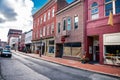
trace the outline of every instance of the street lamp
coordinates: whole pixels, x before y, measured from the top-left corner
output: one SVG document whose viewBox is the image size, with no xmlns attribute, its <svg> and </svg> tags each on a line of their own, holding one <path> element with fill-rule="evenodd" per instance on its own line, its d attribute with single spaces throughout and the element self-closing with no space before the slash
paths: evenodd
<svg viewBox="0 0 120 80">
<path fill-rule="evenodd" d="M 40 45 L 41 49 L 40 50 L 40 58 L 42 54 L 42 34 L 40 34 Z"/>
</svg>

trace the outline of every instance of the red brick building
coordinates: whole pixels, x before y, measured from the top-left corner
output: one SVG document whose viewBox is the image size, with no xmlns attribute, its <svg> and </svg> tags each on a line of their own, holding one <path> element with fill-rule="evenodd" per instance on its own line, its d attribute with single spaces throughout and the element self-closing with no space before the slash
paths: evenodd
<svg viewBox="0 0 120 80">
<path fill-rule="evenodd" d="M 84 1 L 82 0 L 77 0 L 73 2 L 64 8 L 60 10 L 56 13 L 56 18 L 57 16 L 56 21 L 57 21 L 56 24 L 57 28 L 56 26 L 56 36 L 55 40 L 56 44 L 56 56 L 59 57 L 74 57 L 78 58 L 76 57 L 81 58 L 79 57 L 83 54 L 84 50 L 84 24 L 83 20 L 84 21 L 83 13 L 84 9 L 83 11 L 84 7 Z"/>
<path fill-rule="evenodd" d="M 25 33 L 27 32 L 25 32 L 21 34 L 20 45 L 20 51 L 21 51 L 25 52 L 24 47 L 25 49 Z"/>
<path fill-rule="evenodd" d="M 106 64 L 119 65 L 120 63 L 120 0 L 85 0 L 85 5 L 86 5 L 85 9 L 87 14 L 86 15 L 85 17 L 86 21 L 86 43 L 85 50 L 87 51 L 86 56 L 90 58 L 91 61 L 96 61 L 103 64 L 103 63 Z M 110 10 L 113 14 L 113 21 L 114 25 L 112 26 L 107 24 L 108 22 L 108 21 Z"/>
<path fill-rule="evenodd" d="M 50 56 L 54 56 L 55 54 L 54 55 L 55 51 L 55 50 L 54 46 L 55 48 L 55 43 L 54 38 L 56 31 L 56 16 L 55 12 L 60 9 L 66 5 L 67 5 L 66 1 L 64 0 L 48 0 L 50 1 L 46 4 L 39 10 L 33 15 L 33 35 L 32 39 L 33 45 L 33 49 L 34 51 L 39 50 L 41 50 L 42 54 Z"/>
<path fill-rule="evenodd" d="M 17 48 L 18 50 L 19 44 L 19 37 L 21 36 L 22 32 L 22 30 L 13 29 L 9 29 L 8 36 L 8 45 L 10 45 L 12 49 L 13 47 L 14 49 Z"/>
</svg>

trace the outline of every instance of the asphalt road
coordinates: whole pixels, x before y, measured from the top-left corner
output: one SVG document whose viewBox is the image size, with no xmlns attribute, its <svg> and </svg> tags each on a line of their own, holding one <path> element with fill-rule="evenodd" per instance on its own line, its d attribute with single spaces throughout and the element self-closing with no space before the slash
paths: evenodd
<svg viewBox="0 0 120 80">
<path fill-rule="evenodd" d="M 120 78 L 116 77 L 109 76 L 96 73 L 88 71 L 72 68 L 57 64 L 45 61 L 38 59 L 37 59 L 27 56 L 19 54 L 20 55 L 13 54 L 12 58 L 0 58 L 1 68 L 1 74 L 4 80 L 120 80 Z"/>
</svg>

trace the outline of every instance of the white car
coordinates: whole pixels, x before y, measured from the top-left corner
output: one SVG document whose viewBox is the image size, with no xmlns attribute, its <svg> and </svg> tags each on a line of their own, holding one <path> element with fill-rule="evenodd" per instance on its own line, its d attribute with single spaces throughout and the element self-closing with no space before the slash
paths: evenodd
<svg viewBox="0 0 120 80">
<path fill-rule="evenodd" d="M 3 56 L 7 57 L 11 57 L 12 55 L 11 51 L 8 49 L 3 49 L 3 51 L 1 53 L 1 58 Z"/>
</svg>

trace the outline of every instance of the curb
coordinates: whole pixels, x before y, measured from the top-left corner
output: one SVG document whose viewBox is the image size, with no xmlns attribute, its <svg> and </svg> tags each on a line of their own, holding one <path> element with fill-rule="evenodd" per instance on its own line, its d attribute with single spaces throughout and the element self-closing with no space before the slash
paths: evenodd
<svg viewBox="0 0 120 80">
<path fill-rule="evenodd" d="M 111 76 L 117 78 L 115 77 L 120 78 L 120 76 L 118 75 L 111 74 L 99 71 L 97 71 L 89 69 L 83 68 L 79 68 L 76 66 L 77 67 L 73 66 L 70 66 L 66 64 L 60 63 L 54 61 L 50 61 L 45 59 L 39 58 L 29 55 L 26 54 L 22 52 L 17 52 L 20 53 L 23 55 L 27 56 L 38 59 L 45 61 L 54 63 L 68 67 L 81 70 L 87 71 L 91 72 L 89 71 L 96 73 L 108 76 Z M 15 54 L 17 54 L 16 52 Z"/>
<path fill-rule="evenodd" d="M 0 80 L 4 80 L 2 75 L 1 74 L 1 62 L 0 64 Z"/>
</svg>

